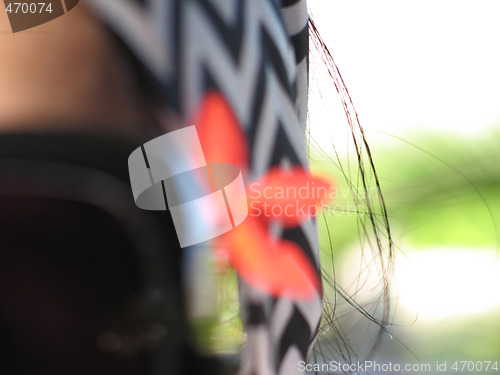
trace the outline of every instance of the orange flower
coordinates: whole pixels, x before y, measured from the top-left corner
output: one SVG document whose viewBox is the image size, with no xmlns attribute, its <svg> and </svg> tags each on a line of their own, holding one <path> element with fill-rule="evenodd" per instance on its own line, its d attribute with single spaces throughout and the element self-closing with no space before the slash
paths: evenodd
<svg viewBox="0 0 500 375">
<path fill-rule="evenodd" d="M 315 215 L 328 200 L 332 185 L 327 180 L 312 176 L 301 167 L 295 167 L 288 170 L 276 167 L 271 169 L 261 178 L 253 183 L 247 191 L 249 210 L 249 214 L 243 223 L 220 237 L 216 241 L 216 246 L 225 251 L 230 263 L 236 270 L 239 276 L 255 287 L 275 296 L 287 296 L 293 298 L 308 298 L 321 288 L 319 273 L 297 244 L 271 235 L 269 228 L 274 221 L 287 228 L 296 226 Z M 221 162 L 235 164 L 245 173 L 248 167 L 248 147 L 243 130 L 225 99 L 220 93 L 211 90 L 204 98 L 195 123 L 207 163 Z"/>
</svg>

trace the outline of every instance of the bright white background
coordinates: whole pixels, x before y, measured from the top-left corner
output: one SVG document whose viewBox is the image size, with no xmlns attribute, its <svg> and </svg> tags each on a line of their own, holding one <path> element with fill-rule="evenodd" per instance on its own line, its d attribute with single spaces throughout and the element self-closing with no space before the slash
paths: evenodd
<svg viewBox="0 0 500 375">
<path fill-rule="evenodd" d="M 425 131 L 429 129 L 455 132 L 467 136 L 483 131 L 500 120 L 500 1 L 484 0 L 475 1 L 427 0 L 412 1 L 398 0 L 351 0 L 347 1 L 327 0 L 309 0 L 310 11 L 342 74 L 360 116 L 361 122 L 373 142 L 384 141 L 384 137 L 374 132 L 385 132 L 400 136 L 418 127 L 419 131 Z M 311 108 L 323 107 L 311 115 L 312 135 L 323 143 L 345 134 L 345 125 L 333 126 L 331 119 L 341 119 L 341 114 L 324 113 L 324 104 L 318 104 L 319 96 L 313 91 Z M 329 79 L 321 75 L 313 78 L 312 85 Z M 337 100 L 335 96 L 323 93 L 323 98 L 330 102 Z M 342 147 L 341 142 L 336 142 L 336 146 Z"/>
</svg>

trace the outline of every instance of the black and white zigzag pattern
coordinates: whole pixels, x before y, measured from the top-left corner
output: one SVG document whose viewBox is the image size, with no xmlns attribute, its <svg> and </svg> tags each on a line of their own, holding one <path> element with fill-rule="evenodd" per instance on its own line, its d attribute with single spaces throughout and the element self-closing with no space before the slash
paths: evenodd
<svg viewBox="0 0 500 375">
<path fill-rule="evenodd" d="M 174 108 L 182 118 L 190 118 L 207 89 L 215 88 L 224 94 L 247 134 L 251 152 L 251 177 L 255 178 L 263 174 L 272 166 L 307 165 L 304 128 L 307 108 L 308 70 L 308 16 L 305 0 L 87 0 L 136 56 L 153 81 L 153 85 L 169 107 Z M 322 310 L 322 300 L 319 294 L 310 300 L 297 302 L 284 298 L 273 298 L 241 282 L 240 287 L 240 301 L 243 320 L 247 331 L 247 346 L 240 373 L 244 375 L 299 375 L 298 362 L 305 359 L 318 325 Z M 296 228 L 288 229 L 276 228 L 283 238 L 296 242 L 319 270 L 318 248 L 315 223 L 309 220 Z"/>
</svg>

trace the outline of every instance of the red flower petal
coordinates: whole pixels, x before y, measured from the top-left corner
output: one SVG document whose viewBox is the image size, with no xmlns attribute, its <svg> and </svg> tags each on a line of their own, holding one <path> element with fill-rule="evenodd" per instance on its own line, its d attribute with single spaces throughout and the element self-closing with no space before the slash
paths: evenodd
<svg viewBox="0 0 500 375">
<path fill-rule="evenodd" d="M 222 95 L 215 91 L 209 91 L 204 97 L 197 117 L 195 123 L 202 147 L 204 152 L 205 158 L 208 163 L 231 163 L 237 165 L 243 172 L 246 169 L 248 157 L 248 149 L 245 135 L 239 123 L 230 106 Z"/>
<path fill-rule="evenodd" d="M 270 219 L 274 219 L 278 220 L 287 227 L 291 227 L 296 226 L 306 219 L 317 214 L 321 208 L 331 200 L 336 192 L 331 184 L 325 179 L 310 175 L 309 172 L 299 167 L 289 170 L 285 170 L 281 168 L 273 168 L 259 180 L 251 184 L 248 190 L 248 197 L 250 208 L 252 215 Z"/>
<path fill-rule="evenodd" d="M 288 241 L 272 239 L 258 220 L 253 217 L 249 217 L 241 225 L 222 237 L 223 244 L 227 249 L 230 261 L 240 276 L 252 285 L 274 296 L 288 296 L 294 298 L 308 298 L 320 289 L 320 283 L 316 272 L 313 266 L 297 245 Z"/>
</svg>

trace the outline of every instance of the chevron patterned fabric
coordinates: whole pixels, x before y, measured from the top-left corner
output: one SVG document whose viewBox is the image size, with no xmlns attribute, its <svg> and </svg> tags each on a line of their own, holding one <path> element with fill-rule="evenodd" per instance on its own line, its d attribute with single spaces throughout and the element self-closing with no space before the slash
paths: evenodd
<svg viewBox="0 0 500 375">
<path fill-rule="evenodd" d="M 124 43 L 143 69 L 146 82 L 164 106 L 174 110 L 181 119 L 191 119 L 206 90 L 215 89 L 222 93 L 231 106 L 246 134 L 250 151 L 250 178 L 260 177 L 273 166 L 289 167 L 295 165 L 307 166 L 305 135 L 308 83 L 308 14 L 305 0 L 86 0 L 95 10 L 106 24 Z M 247 343 L 239 374 L 244 375 L 289 375 L 300 374 L 298 363 L 306 358 L 317 329 L 322 312 L 322 297 L 319 293 L 310 299 L 298 301 L 280 297 L 274 298 L 240 281 L 240 305 L 247 336 Z M 311 220 L 291 229 L 275 228 L 281 236 L 298 244 L 319 271 L 319 261 L 315 222 Z"/>
</svg>

